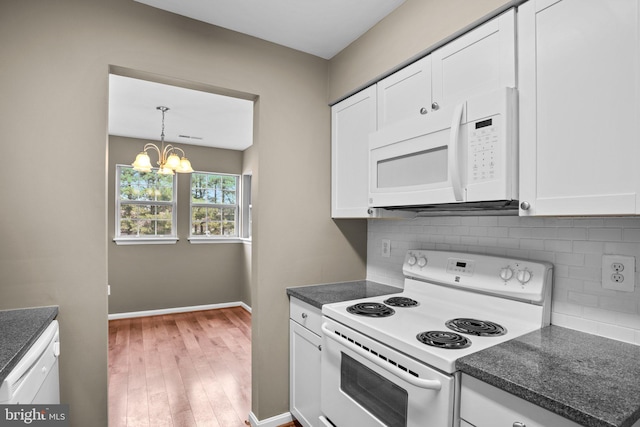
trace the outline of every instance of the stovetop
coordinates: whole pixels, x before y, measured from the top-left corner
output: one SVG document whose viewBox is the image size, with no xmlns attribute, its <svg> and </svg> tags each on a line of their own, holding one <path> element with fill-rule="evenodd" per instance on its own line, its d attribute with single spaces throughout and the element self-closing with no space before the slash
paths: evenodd
<svg viewBox="0 0 640 427">
<path fill-rule="evenodd" d="M 413 250 L 407 253 L 403 269 L 406 277 L 402 293 L 324 305 L 322 311 L 323 315 L 444 372 L 453 373 L 457 359 L 540 328 L 549 323 L 551 264 L 503 258 L 447 252 Z M 481 329 L 496 327 L 504 333 L 486 336 L 454 330 L 446 324 L 455 319 L 467 319 L 466 323 Z M 359 314 L 352 309 L 355 304 L 368 308 L 381 305 L 392 311 L 391 315 L 370 317 Z M 425 344 L 434 334 L 459 343 L 453 349 Z M 413 300 L 418 304 L 388 305 L 383 301 L 400 297 L 404 303 Z M 511 275 L 502 273 L 507 268 L 513 271 Z M 517 277 L 529 279 L 522 283 Z M 515 298 L 523 294 L 522 300 Z M 520 271 L 528 271 L 525 276 Z M 481 325 L 477 321 L 488 322 Z"/>
</svg>

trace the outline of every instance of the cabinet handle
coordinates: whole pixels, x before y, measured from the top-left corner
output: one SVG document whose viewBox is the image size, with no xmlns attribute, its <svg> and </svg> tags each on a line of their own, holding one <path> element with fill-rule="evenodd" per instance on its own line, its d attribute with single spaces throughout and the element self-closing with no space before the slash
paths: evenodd
<svg viewBox="0 0 640 427">
<path fill-rule="evenodd" d="M 321 351 L 322 351 L 322 345 L 321 344 L 317 346 L 318 350 Z"/>
<path fill-rule="evenodd" d="M 460 152 L 461 138 L 459 138 L 461 128 L 464 109 L 464 104 L 458 104 L 455 108 L 451 125 L 451 129 L 449 147 L 449 156 L 448 161 L 449 169 L 451 172 L 451 184 L 453 191 L 455 200 L 459 202 L 463 200 L 460 172 L 460 165 L 461 161 L 460 156 Z"/>
<path fill-rule="evenodd" d="M 428 111 L 427 108 L 423 107 L 420 110 L 420 114 L 425 115 L 429 112 Z"/>
<path fill-rule="evenodd" d="M 301 315 L 302 318 L 305 319 L 309 316 L 307 314 L 303 312 Z"/>
<path fill-rule="evenodd" d="M 526 427 L 526 424 L 525 424 L 521 422 L 514 422 L 513 425 L 513 427 Z"/>
<path fill-rule="evenodd" d="M 431 106 L 433 110 L 438 110 L 439 108 L 439 104 L 437 102 L 433 102 Z"/>
<path fill-rule="evenodd" d="M 529 210 L 531 206 L 529 202 L 525 201 L 523 201 L 522 203 L 521 201 L 520 208 L 523 210 Z"/>
</svg>

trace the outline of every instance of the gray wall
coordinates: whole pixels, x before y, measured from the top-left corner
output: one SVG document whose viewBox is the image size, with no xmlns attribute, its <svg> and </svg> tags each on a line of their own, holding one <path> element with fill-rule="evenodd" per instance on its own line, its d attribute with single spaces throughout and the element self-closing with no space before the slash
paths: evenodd
<svg viewBox="0 0 640 427">
<path fill-rule="evenodd" d="M 245 301 L 249 266 L 245 260 L 246 252 L 243 243 L 193 244 L 188 242 L 190 210 L 190 183 L 188 174 L 178 174 L 177 208 L 177 227 L 179 240 L 176 244 L 164 245 L 117 245 L 111 240 L 108 245 L 108 276 L 111 292 L 109 299 L 109 313 L 117 313 L 242 301 L 250 305 L 250 294 Z M 115 237 L 115 173 L 117 164 L 130 164 L 145 143 L 151 141 L 109 136 L 108 196 L 108 237 Z M 181 144 L 196 171 L 242 174 L 243 152 Z"/>
<path fill-rule="evenodd" d="M 250 291 L 253 311 L 252 410 L 260 420 L 288 411 L 288 299 L 284 290 L 287 286 L 363 278 L 365 274 L 366 230 L 362 224 L 337 226 L 330 218 L 330 112 L 327 102 L 327 61 L 319 58 L 159 10 L 130 0 L 63 0 L 52 2 L 28 0 L 17 2 L 0 1 L 0 94 L 0 127 L 4 136 L 3 153 L 8 159 L 0 173 L 5 208 L 0 220 L 3 239 L 0 248 L 0 309 L 60 304 L 62 401 L 70 404 L 72 426 L 107 426 L 107 249 L 109 245 L 107 195 L 107 130 L 109 66 L 116 66 L 256 95 L 254 174 L 254 221 Z"/>
<path fill-rule="evenodd" d="M 61 364 L 62 401 L 71 404 L 71 423 L 76 426 L 107 425 L 107 250 L 109 243 L 107 205 L 107 115 L 109 66 L 116 66 L 257 96 L 251 170 L 254 175 L 254 220 L 250 290 L 253 311 L 252 380 L 252 410 L 260 420 L 288 411 L 288 301 L 284 289 L 289 286 L 365 278 L 366 250 L 366 221 L 331 221 L 330 216 L 330 112 L 327 103 L 409 57 L 503 2 L 484 0 L 410 0 L 335 59 L 327 61 L 263 41 L 168 13 L 128 0 L 62 0 L 54 2 L 24 1 L 0 1 L 0 94 L 0 127 L 6 140 L 2 150 L 6 159 L 0 178 L 5 207 L 0 220 L 3 242 L 0 246 L 0 309 L 53 304 L 60 305 L 62 351 Z"/>
<path fill-rule="evenodd" d="M 505 0 L 407 0 L 405 3 L 345 49 L 331 59 L 329 71 L 330 75 L 329 100 L 334 101 L 402 63 L 410 59 L 456 32 L 473 23 L 509 1 Z"/>
</svg>

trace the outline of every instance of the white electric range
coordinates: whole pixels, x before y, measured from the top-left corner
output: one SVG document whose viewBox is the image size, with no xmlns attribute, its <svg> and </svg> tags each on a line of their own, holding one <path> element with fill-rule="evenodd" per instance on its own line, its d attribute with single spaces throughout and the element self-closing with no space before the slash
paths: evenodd
<svg viewBox="0 0 640 427">
<path fill-rule="evenodd" d="M 402 265 L 405 278 L 402 293 L 324 305 L 322 311 L 323 315 L 322 390 L 321 394 L 322 422 L 329 426 L 344 427 L 356 425 L 363 427 L 373 426 L 404 427 L 424 426 L 451 427 L 456 425 L 460 382 L 455 366 L 457 359 L 548 325 L 550 320 L 552 265 L 548 263 L 476 254 L 427 250 L 409 250 Z"/>
</svg>

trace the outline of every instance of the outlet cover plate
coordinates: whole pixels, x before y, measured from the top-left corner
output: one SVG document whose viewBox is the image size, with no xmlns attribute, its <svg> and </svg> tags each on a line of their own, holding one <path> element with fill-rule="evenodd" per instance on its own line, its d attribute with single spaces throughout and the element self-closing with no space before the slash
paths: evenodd
<svg viewBox="0 0 640 427">
<path fill-rule="evenodd" d="M 617 255 L 602 255 L 602 288 L 607 289 L 628 292 L 633 292 L 635 288 L 635 257 L 631 256 Z M 616 263 L 622 264 L 625 267 L 617 273 L 612 265 Z M 620 282 L 614 282 L 614 274 L 617 277 L 622 276 L 624 279 Z"/>
<path fill-rule="evenodd" d="M 388 258 L 390 257 L 391 247 L 391 243 L 390 239 L 382 239 L 382 244 L 381 251 L 382 257 Z"/>
</svg>

